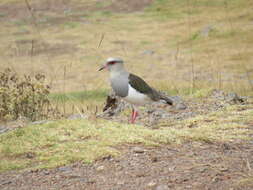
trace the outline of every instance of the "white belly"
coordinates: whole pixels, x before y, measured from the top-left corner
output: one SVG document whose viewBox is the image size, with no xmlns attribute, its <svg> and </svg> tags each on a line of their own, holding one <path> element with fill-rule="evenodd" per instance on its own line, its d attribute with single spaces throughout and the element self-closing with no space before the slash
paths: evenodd
<svg viewBox="0 0 253 190">
<path fill-rule="evenodd" d="M 148 96 L 137 91 L 129 85 L 127 86 L 129 86 L 128 95 L 125 97 L 123 99 L 128 102 L 135 105 L 140 105 L 138 106 L 144 105 L 151 102 L 151 100 Z"/>
</svg>

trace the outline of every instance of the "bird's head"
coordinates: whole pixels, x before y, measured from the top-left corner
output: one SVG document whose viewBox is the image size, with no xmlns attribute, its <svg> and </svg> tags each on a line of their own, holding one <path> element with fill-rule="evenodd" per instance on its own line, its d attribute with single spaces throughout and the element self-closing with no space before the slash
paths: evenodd
<svg viewBox="0 0 253 190">
<path fill-rule="evenodd" d="M 100 71 L 104 69 L 108 69 L 111 73 L 111 71 L 114 72 L 120 71 L 124 69 L 124 63 L 122 59 L 118 58 L 108 58 L 105 63 L 99 70 Z"/>
</svg>

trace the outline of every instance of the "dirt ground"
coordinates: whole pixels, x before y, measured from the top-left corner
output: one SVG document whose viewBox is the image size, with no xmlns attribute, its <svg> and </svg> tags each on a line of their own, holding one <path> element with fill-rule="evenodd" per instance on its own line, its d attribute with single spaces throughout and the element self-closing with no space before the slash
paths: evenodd
<svg viewBox="0 0 253 190">
<path fill-rule="evenodd" d="M 239 142 L 234 144 L 227 143 L 225 144 L 210 144 L 194 142 L 176 146 L 168 145 L 168 146 L 148 148 L 137 145 L 123 146 L 119 148 L 123 152 L 122 156 L 115 158 L 107 157 L 97 161 L 93 164 L 87 165 L 80 163 L 75 163 L 71 165 L 49 170 L 36 170 L 21 172 L 11 172 L 0 175 L 0 187 L 2 190 L 13 189 L 25 190 L 32 189 L 61 189 L 114 190 L 166 190 L 173 189 L 182 190 L 186 189 L 219 190 L 253 190 L 253 181 L 245 183 L 239 180 L 252 175 L 253 153 L 253 141 L 246 143 Z"/>
</svg>

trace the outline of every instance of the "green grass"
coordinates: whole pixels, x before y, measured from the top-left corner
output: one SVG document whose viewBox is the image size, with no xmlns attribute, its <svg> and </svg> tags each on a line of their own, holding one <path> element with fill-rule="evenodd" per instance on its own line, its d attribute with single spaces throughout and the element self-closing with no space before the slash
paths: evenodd
<svg viewBox="0 0 253 190">
<path fill-rule="evenodd" d="M 78 161 L 82 161 L 85 163 L 90 163 L 99 158 L 110 155 L 115 156 L 120 154 L 116 147 L 123 144 L 142 144 L 146 146 L 158 146 L 163 144 L 180 143 L 187 141 L 216 142 L 223 142 L 241 139 L 248 139 L 248 135 L 249 131 L 248 127 L 245 123 L 251 120 L 253 115 L 253 111 L 248 109 L 243 109 L 243 111 L 238 112 L 243 106 L 232 106 L 227 109 L 220 112 L 213 113 L 208 115 L 200 116 L 183 121 L 174 122 L 174 125 L 169 125 L 169 122 L 159 123 L 159 129 L 153 130 L 142 126 L 123 124 L 102 120 L 62 120 L 40 125 L 31 125 L 23 128 L 19 128 L 13 131 L 0 135 L 0 172 L 14 169 L 35 168 L 49 168 L 63 165 Z M 197 125 L 193 128 L 188 127 L 193 123 Z M 210 119 L 215 122 L 209 122 Z M 31 157 L 26 155 L 34 155 Z"/>
<path fill-rule="evenodd" d="M 76 102 L 91 101 L 89 100 L 98 101 L 103 101 L 105 100 L 107 95 L 108 95 L 108 90 L 104 89 L 100 90 L 94 90 L 84 91 L 76 92 L 58 93 L 54 93 L 50 94 L 50 97 L 52 101 L 60 102 L 64 103 L 63 102 L 73 101 Z"/>
</svg>

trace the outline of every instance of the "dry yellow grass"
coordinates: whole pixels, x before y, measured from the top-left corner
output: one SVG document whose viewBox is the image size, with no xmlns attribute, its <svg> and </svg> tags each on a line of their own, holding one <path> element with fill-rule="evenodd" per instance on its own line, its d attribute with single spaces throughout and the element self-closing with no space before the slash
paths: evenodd
<svg viewBox="0 0 253 190">
<path fill-rule="evenodd" d="M 46 74 L 54 92 L 66 92 L 101 89 L 109 89 L 106 73 L 98 73 L 97 69 L 108 56 L 118 56 L 124 59 L 129 70 L 143 77 L 151 84 L 159 89 L 181 93 L 186 91 L 192 92 L 191 88 L 220 88 L 235 91 L 241 94 L 250 94 L 252 90 L 252 70 L 253 52 L 252 30 L 253 32 L 251 2 L 246 0 L 222 1 L 176 1 L 172 4 L 168 1 L 157 1 L 143 12 L 131 13 L 118 13 L 101 11 L 95 1 L 75 1 L 75 5 L 84 6 L 81 10 L 75 10 L 76 6 L 73 6 L 73 11 L 51 11 L 46 9 L 42 11 L 34 11 L 35 19 L 31 19 L 23 1 L 15 5 L 15 1 L 11 1 L 13 6 L 22 6 L 28 17 L 24 17 L 21 13 L 17 16 L 1 15 L 0 48 L 0 68 L 7 67 L 12 67 L 19 73 L 29 73 L 42 72 Z M 94 12 L 85 11 L 85 4 L 96 8 Z M 202 33 L 209 25 L 211 29 L 207 37 Z M 0 5 L 8 5 L 9 0 L 4 0 Z M 154 54 L 145 54 L 145 50 L 152 50 Z M 32 6 L 41 2 L 34 0 Z M 104 34 L 100 48 L 98 46 Z"/>
</svg>

